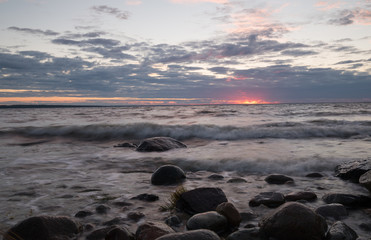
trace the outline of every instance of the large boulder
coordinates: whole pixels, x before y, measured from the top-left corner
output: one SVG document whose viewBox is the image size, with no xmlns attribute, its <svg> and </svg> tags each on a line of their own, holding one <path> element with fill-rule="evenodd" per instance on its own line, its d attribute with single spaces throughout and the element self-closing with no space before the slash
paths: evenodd
<svg viewBox="0 0 371 240">
<path fill-rule="evenodd" d="M 344 223 L 340 221 L 339 221 L 337 222 L 336 222 L 331 226 L 327 235 L 327 240 L 356 240 L 358 237 L 357 233 L 352 229 Z"/>
<path fill-rule="evenodd" d="M 293 182 L 294 180 L 290 177 L 284 175 L 278 174 L 274 174 L 267 176 L 265 179 L 266 182 L 270 184 L 284 184 L 288 182 Z"/>
<path fill-rule="evenodd" d="M 137 240 L 154 240 L 162 236 L 170 233 L 174 233 L 174 230 L 170 227 L 164 223 L 160 222 L 146 222 L 138 227 L 135 235 Z"/>
<path fill-rule="evenodd" d="M 280 193 L 274 192 L 262 192 L 249 201 L 249 205 L 252 207 L 256 207 L 261 205 L 262 204 L 268 207 L 273 208 L 277 207 L 285 203 L 284 195 Z"/>
<path fill-rule="evenodd" d="M 228 222 L 226 218 L 222 215 L 218 213 L 215 211 L 208 211 L 210 212 L 206 212 L 193 215 L 187 222 L 186 225 L 187 229 L 190 230 L 207 229 L 215 232 L 219 234 L 220 234 L 226 231 L 228 227 Z"/>
<path fill-rule="evenodd" d="M 327 203 L 339 203 L 347 207 L 355 208 L 366 207 L 371 207 L 371 197 L 361 195 L 343 194 L 337 193 L 328 193 L 330 194 L 325 194 L 322 199 Z"/>
<path fill-rule="evenodd" d="M 222 203 L 228 201 L 224 192 L 219 188 L 197 188 L 183 193 L 180 196 L 180 197 L 176 203 L 176 208 L 192 215 L 198 213 L 206 212 L 211 211 L 215 211 L 217 206 Z"/>
<path fill-rule="evenodd" d="M 352 161 L 350 162 L 344 163 L 335 167 L 335 175 L 345 180 L 349 180 L 358 184 L 360 176 L 367 172 L 367 171 L 371 170 L 371 159 L 365 159 L 363 160 Z"/>
<path fill-rule="evenodd" d="M 291 202 L 283 205 L 269 214 L 263 217 L 259 223 L 260 228 L 260 232 L 263 239 L 290 240 L 323 240 L 325 237 L 327 226 L 325 219 L 304 205 L 296 202 Z"/>
<path fill-rule="evenodd" d="M 241 222 L 242 219 L 240 214 L 239 212 L 232 203 L 228 202 L 224 202 L 224 203 L 219 204 L 216 209 L 217 212 L 222 215 L 225 216 L 228 221 L 230 227 L 234 228 L 239 226 Z"/>
<path fill-rule="evenodd" d="M 148 138 L 143 140 L 139 145 L 136 150 L 140 152 L 161 152 L 177 148 L 186 148 L 187 146 L 183 143 L 175 139 L 168 137 L 154 137 L 152 138 Z"/>
<path fill-rule="evenodd" d="M 62 239 L 75 238 L 82 230 L 81 225 L 75 221 L 67 217 L 59 216 L 35 216 L 22 221 L 14 226 L 10 229 L 4 234 L 4 240 L 41 240 Z"/>
<path fill-rule="evenodd" d="M 226 240 L 259 240 L 261 239 L 260 236 L 259 228 L 255 227 L 254 228 L 242 229 L 235 232 L 234 232 L 227 237 Z"/>
<path fill-rule="evenodd" d="M 318 214 L 326 218 L 327 219 L 332 219 L 339 220 L 348 216 L 348 214 L 347 210 L 344 206 L 344 205 L 337 203 L 331 203 L 333 204 L 322 205 L 324 206 L 320 206 L 314 211 Z"/>
<path fill-rule="evenodd" d="M 368 171 L 362 175 L 361 175 L 359 179 L 359 183 L 363 185 L 365 187 L 371 192 L 371 170 Z"/>
<path fill-rule="evenodd" d="M 156 239 L 157 240 L 220 240 L 219 236 L 215 233 L 212 231 L 204 229 L 200 230 L 195 230 L 178 233 L 174 233 L 168 234 Z"/>
<path fill-rule="evenodd" d="M 186 176 L 183 170 L 177 166 L 171 165 L 164 165 L 157 169 L 152 175 L 151 179 L 151 183 L 154 185 L 168 185 L 177 184 L 183 182 L 186 178 Z"/>
</svg>

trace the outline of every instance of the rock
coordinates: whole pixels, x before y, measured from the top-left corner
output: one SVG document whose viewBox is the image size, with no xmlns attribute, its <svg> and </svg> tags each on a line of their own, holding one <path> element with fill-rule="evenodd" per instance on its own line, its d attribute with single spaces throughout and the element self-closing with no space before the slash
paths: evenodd
<svg viewBox="0 0 371 240">
<path fill-rule="evenodd" d="M 240 214 L 233 204 L 229 202 L 226 202 L 219 204 L 216 209 L 216 213 L 217 212 L 222 215 L 227 219 L 230 226 L 233 227 L 237 227 L 240 225 L 241 221 L 241 216 Z"/>
<path fill-rule="evenodd" d="M 318 214 L 322 216 L 327 219 L 330 219 L 339 220 L 348 216 L 348 214 L 347 210 L 344 206 L 344 205 L 337 203 L 331 203 L 333 204 L 329 204 L 318 207 L 315 211 Z"/>
<path fill-rule="evenodd" d="M 284 197 L 286 201 L 296 201 L 300 200 L 313 201 L 317 199 L 317 195 L 313 192 L 309 191 L 302 191 L 298 192 L 293 192 L 288 194 Z"/>
<path fill-rule="evenodd" d="M 367 172 L 367 171 L 371 170 L 371 159 L 366 159 L 362 160 L 353 161 L 345 163 L 344 163 L 335 167 L 335 175 L 345 180 L 349 180 L 358 184 L 360 176 Z"/>
<path fill-rule="evenodd" d="M 158 222 L 146 222 L 138 227 L 135 235 L 137 240 L 154 240 L 162 236 L 170 233 L 174 233 L 174 230 L 164 223 Z"/>
<path fill-rule="evenodd" d="M 100 240 L 104 239 L 109 232 L 110 231 L 118 226 L 109 226 L 107 227 L 101 228 L 96 230 L 92 232 L 88 235 L 86 236 L 86 240 Z"/>
<path fill-rule="evenodd" d="M 246 183 L 247 181 L 243 178 L 233 178 L 231 179 L 230 179 L 226 182 L 229 183 Z"/>
<path fill-rule="evenodd" d="M 358 226 L 363 230 L 369 232 L 371 232 L 371 222 L 367 222 L 369 223 L 362 223 Z"/>
<path fill-rule="evenodd" d="M 223 176 L 219 174 L 213 174 L 207 177 L 210 179 L 215 180 L 220 180 L 224 179 L 224 176 Z"/>
<path fill-rule="evenodd" d="M 371 170 L 368 171 L 362 175 L 361 175 L 359 179 L 359 183 L 365 187 L 371 192 Z"/>
<path fill-rule="evenodd" d="M 135 238 L 133 234 L 129 232 L 126 228 L 116 227 L 109 231 L 105 237 L 105 240 L 135 240 Z"/>
<path fill-rule="evenodd" d="M 84 210 L 77 212 L 75 215 L 75 217 L 80 218 L 84 218 L 93 214 L 93 212 L 85 210 Z"/>
<path fill-rule="evenodd" d="M 128 219 L 132 220 L 136 222 L 138 221 L 145 216 L 142 212 L 129 212 L 127 215 Z"/>
<path fill-rule="evenodd" d="M 179 141 L 169 137 L 154 137 L 152 138 L 148 138 L 143 140 L 139 145 L 136 150 L 140 152 L 161 152 L 176 148 L 186 148 L 187 146 L 183 143 Z"/>
<path fill-rule="evenodd" d="M 166 224 L 171 227 L 179 227 L 182 223 L 181 219 L 178 216 L 174 215 L 169 217 L 165 220 L 165 222 Z"/>
<path fill-rule="evenodd" d="M 320 178 L 325 177 L 320 173 L 309 173 L 311 174 L 307 174 L 306 177 L 311 178 Z"/>
<path fill-rule="evenodd" d="M 284 195 L 280 193 L 274 192 L 262 192 L 251 200 L 250 199 L 249 205 L 252 207 L 256 207 L 261 205 L 262 204 L 268 207 L 273 208 L 277 207 L 285 203 Z"/>
<path fill-rule="evenodd" d="M 192 230 L 205 229 L 211 230 L 219 234 L 223 233 L 228 227 L 228 222 L 226 218 L 222 215 L 218 213 L 215 211 L 208 211 L 210 212 L 206 212 L 193 215 L 187 222 L 186 226 L 188 230 Z"/>
<path fill-rule="evenodd" d="M 105 205 L 100 205 L 96 207 L 96 212 L 99 214 L 106 214 L 111 208 Z"/>
<path fill-rule="evenodd" d="M 355 231 L 348 226 L 344 223 L 340 221 L 336 222 L 331 226 L 327 235 L 327 240 L 355 240 L 359 237 L 358 236 Z"/>
<path fill-rule="evenodd" d="M 186 178 L 184 171 L 180 168 L 176 166 L 172 165 L 164 165 L 157 169 L 152 175 L 151 179 L 151 183 L 154 185 L 168 185 L 177 184 L 183 182 Z"/>
<path fill-rule="evenodd" d="M 114 145 L 114 147 L 118 147 L 129 148 L 137 148 L 137 145 L 132 143 L 125 142 L 123 143 L 119 143 L 121 144 Z"/>
<path fill-rule="evenodd" d="M 338 203 L 342 204 L 347 207 L 357 208 L 364 207 L 371 207 L 371 197 L 361 195 L 343 194 L 337 193 L 329 193 L 331 194 L 326 194 L 323 196 L 323 200 L 327 203 Z"/>
<path fill-rule="evenodd" d="M 102 223 L 104 224 L 101 225 L 108 226 L 118 225 L 122 223 L 123 223 L 125 219 L 120 217 L 116 217 L 108 221 Z"/>
<path fill-rule="evenodd" d="M 219 236 L 217 234 L 212 231 L 204 229 L 200 230 L 195 230 L 184 232 L 178 233 L 174 233 L 168 234 L 156 239 L 157 240 L 220 240 Z"/>
<path fill-rule="evenodd" d="M 317 214 L 309 208 L 302 204 L 295 202 L 290 202 L 283 205 L 277 209 L 267 215 L 263 217 L 259 223 L 260 228 L 260 232 L 263 239 L 269 239 L 271 238 L 277 240 L 323 240 L 327 229 L 327 224 L 324 218 Z"/>
<path fill-rule="evenodd" d="M 61 239 L 76 238 L 82 228 L 80 224 L 71 219 L 67 217 L 59 216 L 35 216 L 22 221 L 11 228 L 6 232 L 4 236 L 4 240 L 40 240 Z"/>
<path fill-rule="evenodd" d="M 249 221 L 257 218 L 257 215 L 255 214 L 251 211 L 247 211 L 245 212 L 241 212 L 240 214 L 243 222 L 244 221 Z"/>
<path fill-rule="evenodd" d="M 223 191 L 219 188 L 197 188 L 192 190 L 182 193 L 179 199 L 176 203 L 176 207 L 181 210 L 186 212 L 192 215 L 198 213 L 206 212 L 211 211 L 215 211 L 217 206 L 222 203 L 228 201 Z"/>
<path fill-rule="evenodd" d="M 135 197 L 134 197 L 131 199 L 139 200 L 143 201 L 152 202 L 159 200 L 159 197 L 156 195 L 152 194 L 148 194 L 144 193 L 145 194 L 140 194 Z"/>
<path fill-rule="evenodd" d="M 284 184 L 288 182 L 292 182 L 295 181 L 291 178 L 287 176 L 278 174 L 274 174 L 267 176 L 265 179 L 266 182 L 270 184 Z"/>
<path fill-rule="evenodd" d="M 260 240 L 260 235 L 259 228 L 255 227 L 256 228 L 242 229 L 237 231 L 229 235 L 226 239 L 227 240 Z"/>
</svg>

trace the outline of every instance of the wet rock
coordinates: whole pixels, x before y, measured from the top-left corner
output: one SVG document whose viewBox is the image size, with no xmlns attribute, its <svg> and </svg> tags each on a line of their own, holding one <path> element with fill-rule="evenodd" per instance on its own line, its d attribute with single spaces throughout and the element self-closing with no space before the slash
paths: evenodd
<svg viewBox="0 0 371 240">
<path fill-rule="evenodd" d="M 171 227 L 179 227 L 182 223 L 181 219 L 178 216 L 174 215 L 169 217 L 165 220 L 165 222 L 166 224 Z"/>
<path fill-rule="evenodd" d="M 194 230 L 185 232 L 177 233 L 173 233 L 165 235 L 155 240 L 220 240 L 219 236 L 214 232 L 209 230 L 203 229 L 201 230 Z"/>
<path fill-rule="evenodd" d="M 355 231 L 348 226 L 344 223 L 340 221 L 339 221 L 337 222 L 336 222 L 331 226 L 327 235 L 327 239 L 330 240 L 355 240 L 359 237 L 358 236 Z"/>
<path fill-rule="evenodd" d="M 86 240 L 100 240 L 104 239 L 106 235 L 107 235 L 109 231 L 117 227 L 118 226 L 110 226 L 102 228 L 96 230 L 92 232 L 88 235 L 86 236 Z"/>
<path fill-rule="evenodd" d="M 240 214 L 243 222 L 244 221 L 249 221 L 254 219 L 257 218 L 257 215 L 255 214 L 251 211 L 244 211 L 246 212 L 241 212 Z"/>
<path fill-rule="evenodd" d="M 260 236 L 259 228 L 255 227 L 256 228 L 242 229 L 237 231 L 229 235 L 226 239 L 227 240 L 259 240 L 261 239 Z"/>
<path fill-rule="evenodd" d="M 159 200 L 159 197 L 157 195 L 151 194 L 145 194 L 147 193 L 138 195 L 137 196 L 132 198 L 132 199 L 137 200 L 145 201 L 149 202 L 153 202 Z"/>
<path fill-rule="evenodd" d="M 99 214 L 106 214 L 111 208 L 105 205 L 100 205 L 96 207 L 96 212 Z"/>
<path fill-rule="evenodd" d="M 169 150 L 176 148 L 186 148 L 187 146 L 183 143 L 179 141 L 169 137 L 154 137 L 152 138 L 148 138 L 143 140 L 137 148 L 136 150 L 140 152 L 161 152 Z"/>
<path fill-rule="evenodd" d="M 230 179 L 226 182 L 229 183 L 246 183 L 247 181 L 243 178 L 233 178 L 231 179 Z"/>
<path fill-rule="evenodd" d="M 154 240 L 162 236 L 170 233 L 174 233 L 174 230 L 167 225 L 163 223 L 159 222 L 146 222 L 138 227 L 135 235 L 137 240 Z"/>
<path fill-rule="evenodd" d="M 345 180 L 349 180 L 358 184 L 360 176 L 367 172 L 367 171 L 371 170 L 371 159 L 366 159 L 362 160 L 353 161 L 345 163 L 344 163 L 335 167 L 335 175 Z"/>
<path fill-rule="evenodd" d="M 371 170 L 368 171 L 362 175 L 361 175 L 359 179 L 359 183 L 365 187 L 371 192 Z"/>
<path fill-rule="evenodd" d="M 142 212 L 129 212 L 127 215 L 128 219 L 132 220 L 136 222 L 138 221 L 145 216 Z"/>
<path fill-rule="evenodd" d="M 268 239 L 273 238 L 277 240 L 320 240 L 324 239 L 327 228 L 327 224 L 324 218 L 317 214 L 309 208 L 302 204 L 295 202 L 290 202 L 283 205 L 262 218 L 260 222 L 259 221 L 260 231 L 263 239 Z"/>
<path fill-rule="evenodd" d="M 114 147 L 131 148 L 137 148 L 137 145 L 132 143 L 125 142 L 123 143 L 119 143 L 121 144 L 114 145 Z"/>
<path fill-rule="evenodd" d="M 216 213 L 217 212 L 222 215 L 228 220 L 229 226 L 233 227 L 237 227 L 240 225 L 241 221 L 241 216 L 239 212 L 232 203 L 228 202 L 224 202 L 224 203 L 219 204 L 216 209 Z"/>
<path fill-rule="evenodd" d="M 188 230 L 192 230 L 205 229 L 211 230 L 219 234 L 224 232 L 228 227 L 228 222 L 226 218 L 222 215 L 218 213 L 215 211 L 210 211 L 208 212 L 200 213 L 192 216 L 187 222 L 186 226 Z"/>
<path fill-rule="evenodd" d="M 224 179 L 224 176 L 223 176 L 219 174 L 213 174 L 207 177 L 210 179 L 215 180 L 220 180 Z"/>
<path fill-rule="evenodd" d="M 206 212 L 211 211 L 215 211 L 217 206 L 222 203 L 228 201 L 224 192 L 219 188 L 197 188 L 192 190 L 182 193 L 179 200 L 176 203 L 176 207 L 181 210 L 186 212 L 192 215 L 198 213 Z"/>
<path fill-rule="evenodd" d="M 83 226 L 84 232 L 89 232 L 93 230 L 94 228 L 95 230 L 95 225 L 91 223 L 87 223 L 89 224 L 86 224 Z"/>
<path fill-rule="evenodd" d="M 93 214 L 93 212 L 86 210 L 82 210 L 78 212 L 75 214 L 75 217 L 80 218 L 84 218 Z"/>
<path fill-rule="evenodd" d="M 329 193 L 331 194 L 326 194 L 323 196 L 323 200 L 327 203 L 338 203 L 342 204 L 347 207 L 357 208 L 364 207 L 371 207 L 371 197 L 361 195 L 343 194 L 337 193 Z"/>
<path fill-rule="evenodd" d="M 135 240 L 135 238 L 133 234 L 129 232 L 126 228 L 119 227 L 115 227 L 109 231 L 105 237 L 105 240 Z"/>
<path fill-rule="evenodd" d="M 315 211 L 318 214 L 322 216 L 327 219 L 332 219 L 339 220 L 348 216 L 348 212 L 344 205 L 336 203 L 331 203 L 333 204 L 329 204 L 318 207 Z"/>
<path fill-rule="evenodd" d="M 295 181 L 291 178 L 287 176 L 278 174 L 274 174 L 267 176 L 265 179 L 266 182 L 270 184 L 284 184 L 288 182 L 292 182 Z"/>
<path fill-rule="evenodd" d="M 57 216 L 35 216 L 22 221 L 14 226 L 6 232 L 3 236 L 4 240 L 40 240 L 61 239 L 74 238 L 78 235 L 82 228 L 80 224 L 71 219 L 67 217 Z"/>
<path fill-rule="evenodd" d="M 286 201 L 298 201 L 300 200 L 313 201 L 317 199 L 317 195 L 313 192 L 309 191 L 302 191 L 298 192 L 293 192 L 288 194 L 284 197 Z"/>
<path fill-rule="evenodd" d="M 183 170 L 177 166 L 171 165 L 164 165 L 157 169 L 152 175 L 151 179 L 151 183 L 154 185 L 168 185 L 177 184 L 183 182 L 186 178 L 186 176 Z"/>
<path fill-rule="evenodd" d="M 325 177 L 320 173 L 310 173 L 306 175 L 306 177 L 311 178 L 320 178 Z"/>
<path fill-rule="evenodd" d="M 285 203 L 284 195 L 280 193 L 274 192 L 262 192 L 251 200 L 250 199 L 249 205 L 252 207 L 256 207 L 261 205 L 262 204 L 268 207 L 273 208 L 277 207 Z"/>
<path fill-rule="evenodd" d="M 103 223 L 104 226 L 109 226 L 118 225 L 124 222 L 125 219 L 124 219 L 120 217 L 116 217 L 112 219 Z"/>
<path fill-rule="evenodd" d="M 362 223 L 358 226 L 363 230 L 369 232 L 371 232 L 371 222 L 367 222 L 369 223 Z"/>
</svg>

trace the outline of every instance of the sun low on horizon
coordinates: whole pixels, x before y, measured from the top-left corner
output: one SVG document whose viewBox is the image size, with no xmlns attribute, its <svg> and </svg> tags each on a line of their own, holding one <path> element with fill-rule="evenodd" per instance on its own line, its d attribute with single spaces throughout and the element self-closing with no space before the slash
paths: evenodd
<svg viewBox="0 0 371 240">
<path fill-rule="evenodd" d="M 369 102 L 371 89 L 371 7 L 369 0 L 322 1 L 318 0 L 281 2 L 276 0 L 254 1 L 222 0 L 166 0 L 162 1 L 144 0 L 81 1 L 21 0 L 0 0 L 0 29 L 2 37 L 0 41 L 0 105 L 19 104 L 70 104 L 95 105 L 118 104 L 122 105 L 175 104 L 262 104 L 292 102 Z"/>
</svg>

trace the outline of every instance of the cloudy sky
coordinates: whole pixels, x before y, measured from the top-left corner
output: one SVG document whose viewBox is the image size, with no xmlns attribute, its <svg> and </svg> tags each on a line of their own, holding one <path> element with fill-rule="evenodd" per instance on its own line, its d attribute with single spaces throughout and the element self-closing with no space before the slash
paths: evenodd
<svg viewBox="0 0 371 240">
<path fill-rule="evenodd" d="M 253 103 L 347 101 L 371 101 L 371 0 L 299 0 L 105 0 L 0 0 L 0 104 L 68 103 L 87 104 L 176 104 L 225 103 Z"/>
</svg>

